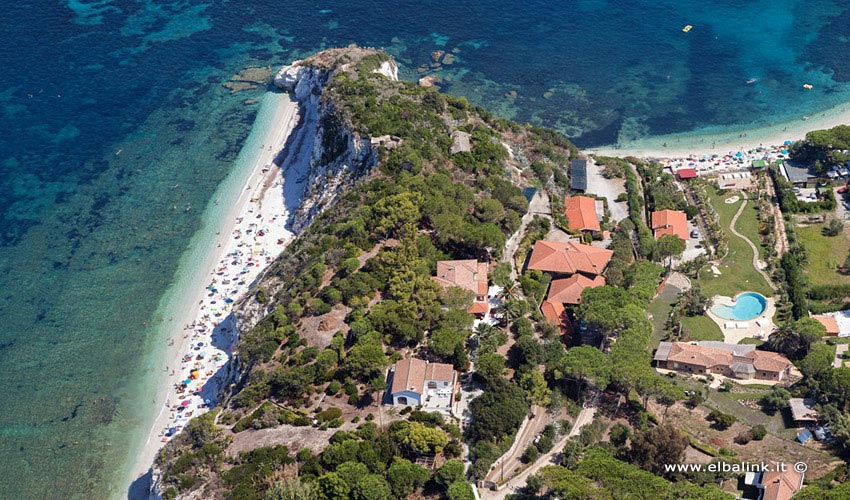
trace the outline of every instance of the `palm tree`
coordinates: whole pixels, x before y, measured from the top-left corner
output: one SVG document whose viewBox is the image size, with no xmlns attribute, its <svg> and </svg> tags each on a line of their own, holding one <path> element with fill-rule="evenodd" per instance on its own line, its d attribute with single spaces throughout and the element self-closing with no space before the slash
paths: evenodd
<svg viewBox="0 0 850 500">
<path fill-rule="evenodd" d="M 507 326 L 522 315 L 522 306 L 517 300 L 506 300 L 496 308 L 495 313 L 501 317 L 503 326 Z"/>
<path fill-rule="evenodd" d="M 502 288 L 501 292 L 496 296 L 506 302 L 516 300 L 518 297 L 519 291 L 518 284 L 514 279 L 508 278 L 499 283 L 495 283 Z"/>
<path fill-rule="evenodd" d="M 785 354 L 789 354 L 795 352 L 800 346 L 800 339 L 789 323 L 785 323 L 778 328 L 772 333 L 770 335 L 767 342 L 768 347 L 773 350 Z"/>
</svg>

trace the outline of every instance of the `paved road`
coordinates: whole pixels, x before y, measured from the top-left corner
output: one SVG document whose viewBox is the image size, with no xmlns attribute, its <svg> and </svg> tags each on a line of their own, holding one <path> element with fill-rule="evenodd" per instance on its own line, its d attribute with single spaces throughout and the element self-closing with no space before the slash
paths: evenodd
<svg viewBox="0 0 850 500">
<path fill-rule="evenodd" d="M 545 408 L 538 406 L 532 406 L 531 411 L 535 418 L 526 419 L 525 424 L 516 438 L 513 446 L 505 455 L 495 462 L 495 466 L 485 478 L 487 481 L 499 482 L 502 477 L 510 477 L 518 467 L 522 465 L 521 457 L 527 447 L 533 442 L 534 438 L 541 434 L 548 421 L 545 417 Z"/>
<path fill-rule="evenodd" d="M 548 194 L 544 191 L 537 191 L 532 198 L 529 204 L 528 212 L 522 217 L 520 228 L 507 240 L 502 258 L 502 262 L 506 262 L 513 263 L 513 259 L 519 245 L 526 233 L 527 227 L 533 219 L 535 215 L 542 215 L 551 221 L 551 209 Z M 514 268 L 511 275 L 514 280 L 517 276 L 516 269 Z"/>
<path fill-rule="evenodd" d="M 833 364 L 833 368 L 838 368 L 842 367 L 844 361 L 843 357 L 848 348 L 848 344 L 836 344 L 836 348 L 835 357 Z"/>
<path fill-rule="evenodd" d="M 556 443 L 550 451 L 542 456 L 532 465 L 509 481 L 510 486 L 504 488 L 498 491 L 484 490 L 479 490 L 482 500 L 503 500 L 509 494 L 514 493 L 525 485 L 528 478 L 544 466 L 554 464 L 554 459 L 563 449 L 569 439 L 578 435 L 583 427 L 593 421 L 594 416 L 597 410 L 595 403 L 588 403 L 594 406 L 588 406 L 582 409 L 575 422 L 569 434 Z"/>
</svg>

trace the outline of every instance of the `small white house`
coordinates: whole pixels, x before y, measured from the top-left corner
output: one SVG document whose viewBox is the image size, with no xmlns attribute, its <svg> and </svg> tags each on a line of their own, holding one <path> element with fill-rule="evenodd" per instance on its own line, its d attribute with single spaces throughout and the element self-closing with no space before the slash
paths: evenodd
<svg viewBox="0 0 850 500">
<path fill-rule="evenodd" d="M 457 378 L 457 374 L 452 365 L 441 363 L 431 363 L 415 358 L 407 358 L 397 362 L 391 369 L 388 376 L 390 383 L 390 393 L 393 406 L 421 406 L 425 408 L 448 411 L 451 407 Z"/>
</svg>

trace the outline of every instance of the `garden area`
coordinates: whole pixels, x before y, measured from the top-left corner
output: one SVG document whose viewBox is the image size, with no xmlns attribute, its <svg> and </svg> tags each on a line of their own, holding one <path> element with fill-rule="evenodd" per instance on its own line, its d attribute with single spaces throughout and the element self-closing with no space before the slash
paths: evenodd
<svg viewBox="0 0 850 500">
<path fill-rule="evenodd" d="M 846 284 L 850 284 L 850 274 L 844 274 L 838 271 L 844 266 L 846 260 L 850 254 L 850 242 L 842 233 L 835 236 L 825 236 L 824 231 L 824 224 L 820 223 L 804 226 L 798 226 L 796 232 L 798 242 L 805 248 L 807 255 L 806 274 L 811 286 Z"/>
<path fill-rule="evenodd" d="M 703 269 L 698 280 L 705 294 L 710 297 L 717 295 L 733 296 L 744 291 L 754 291 L 766 296 L 772 296 L 774 292 L 758 271 L 754 267 L 752 262 L 753 252 L 747 242 L 731 233 L 729 229 L 730 223 L 743 202 L 739 195 L 723 192 L 718 193 L 714 188 L 708 186 L 707 191 L 708 198 L 719 216 L 720 225 L 728 240 L 727 251 L 718 267 L 721 273 L 718 277 L 708 268 Z M 736 230 L 755 244 L 761 254 L 764 250 L 760 244 L 756 205 L 750 201 L 736 222 Z M 739 200 L 733 203 L 725 203 L 730 196 L 738 196 Z"/>
</svg>

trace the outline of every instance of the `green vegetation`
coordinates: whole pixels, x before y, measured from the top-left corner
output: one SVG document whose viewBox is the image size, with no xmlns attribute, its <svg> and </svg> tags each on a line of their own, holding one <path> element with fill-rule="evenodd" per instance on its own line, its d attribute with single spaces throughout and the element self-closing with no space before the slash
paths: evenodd
<svg viewBox="0 0 850 500">
<path fill-rule="evenodd" d="M 814 169 L 818 174 L 825 172 L 829 167 L 842 165 L 850 160 L 850 155 L 846 155 L 843 151 L 850 149 L 850 126 L 840 125 L 830 129 L 811 131 L 807 133 L 804 141 L 795 143 L 791 149 L 791 158 L 801 163 L 814 165 Z"/>
<path fill-rule="evenodd" d="M 754 291 L 767 296 L 773 295 L 773 291 L 754 267 L 752 262 L 753 252 L 749 245 L 742 239 L 732 234 L 728 234 L 728 252 L 723 256 L 720 267 L 721 275 L 715 276 L 709 268 L 702 270 L 698 281 L 704 293 L 710 297 L 717 295 L 733 296 L 738 293 L 745 291 Z M 709 190 L 708 197 L 719 216 L 720 225 L 724 232 L 728 232 L 731 221 L 743 201 L 743 199 L 731 204 L 725 203 L 727 194 Z M 740 221 L 736 226 L 738 232 L 747 236 L 754 244 L 758 245 L 759 239 L 757 226 L 749 223 L 745 226 L 750 233 L 744 232 L 740 226 Z"/>
<path fill-rule="evenodd" d="M 710 318 L 704 315 L 685 317 L 681 319 L 683 328 L 687 329 L 689 335 L 692 340 L 699 341 L 710 340 L 723 341 L 724 337 L 718 325 Z"/>
<path fill-rule="evenodd" d="M 824 236 L 824 224 L 812 224 L 804 227 L 798 226 L 796 230 L 797 239 L 807 253 L 807 262 L 805 274 L 812 287 L 842 284 L 850 284 L 850 274 L 843 272 L 845 260 L 850 252 L 850 241 L 842 234 L 832 237 Z"/>
<path fill-rule="evenodd" d="M 784 214 L 806 213 L 815 213 L 823 211 L 831 211 L 835 209 L 836 205 L 836 201 L 830 184 L 826 183 L 819 183 L 818 188 L 818 201 L 806 202 L 800 201 L 796 196 L 793 184 L 785 178 L 779 170 L 780 166 L 777 163 L 769 167 L 768 171 L 773 183 L 778 201 L 781 209 Z"/>
<path fill-rule="evenodd" d="M 590 390 L 609 390 L 626 396 L 623 424 L 611 433 L 611 443 L 598 448 L 608 424 L 599 418 L 566 443 L 559 466 L 546 467 L 528 482 L 529 494 L 546 487 L 561 498 L 728 499 L 715 485 L 720 477 L 672 477 L 659 467 L 665 461 L 680 460 L 690 439 L 664 420 L 674 403 L 685 398 L 684 388 L 704 394 L 702 383 L 659 375 L 652 367 L 650 345 L 659 326 L 647 320 L 648 307 L 664 322 L 673 308 L 692 338 L 714 338 L 717 332 L 701 325 L 707 287 L 651 304 L 665 267 L 655 262 L 679 249 L 655 241 L 645 222 L 645 207 L 693 210 L 657 166 L 638 164 L 641 179 L 624 161 L 608 161 L 607 174 L 625 176 L 630 217 L 612 233 L 613 258 L 606 276 L 608 285 L 583 291 L 582 304 L 569 310 L 582 334 L 599 339 L 604 348 L 578 344 L 580 335 L 567 339 L 537 311 L 551 277 L 541 272 L 525 272 L 514 282 L 510 265 L 504 262 L 491 271 L 492 282 L 504 287 L 501 325 L 472 327 L 471 294 L 443 288 L 432 280 L 438 259 L 472 259 L 498 261 L 508 236 L 516 231 L 529 206 L 520 187 L 543 186 L 554 196 L 564 196 L 570 181 L 563 166 L 578 152 L 566 139 L 552 132 L 499 119 L 456 98 L 405 82 L 391 82 L 372 72 L 387 58 L 386 54 L 337 52 L 340 66 L 324 90 L 323 151 L 329 162 L 342 152 L 332 138 L 352 132 L 363 137 L 390 135 L 402 139 L 395 147 L 379 148 L 376 168 L 352 165 L 357 174 L 340 197 L 313 221 L 273 265 L 252 297 L 267 315 L 242 336 L 237 347 L 244 371 L 239 388 L 226 407 L 195 419 L 164 448 L 158 460 L 167 497 L 193 493 L 227 499 L 278 500 L 284 498 L 378 500 L 437 497 L 458 500 L 474 498 L 467 481 L 482 478 L 511 445 L 532 404 L 575 416 Z M 469 402 L 470 419 L 463 431 L 453 419 L 411 408 L 376 411 L 388 365 L 412 351 L 429 360 L 448 362 L 464 372 L 472 355 L 482 393 Z M 824 394 L 827 416 L 842 443 L 850 440 L 850 373 L 824 367 L 828 347 L 815 343 L 813 326 L 800 320 L 770 346 L 794 351 L 814 385 L 801 391 Z M 292 454 L 286 446 L 262 447 L 233 456 L 228 450 L 234 433 L 283 425 L 314 427 L 307 432 L 328 432 L 328 445 L 317 454 L 306 447 Z M 781 426 L 781 420 L 740 404 L 743 394 L 711 392 L 707 397 L 718 426 L 738 420 L 754 426 L 743 439 L 754 439 Z M 549 451 L 572 424 L 567 420 L 547 427 L 522 456 L 528 462 Z M 471 134 L 472 151 L 450 155 L 451 133 L 459 129 Z M 519 254 L 548 232 L 548 222 L 540 217 L 531 224 Z M 724 272 L 724 280 L 736 279 L 756 292 L 744 266 Z M 735 255 L 751 268 L 751 254 L 730 246 L 729 267 Z M 664 416 L 652 414 L 651 399 L 665 408 Z M 464 444 L 469 446 L 471 466 L 464 472 Z M 503 141 L 515 148 L 516 160 L 509 160 Z M 753 231 L 752 219 L 744 219 L 740 231 Z M 755 388 L 748 396 L 756 399 L 769 392 Z M 443 464 L 431 471 L 416 463 Z"/>
<path fill-rule="evenodd" d="M 609 452 L 599 448 L 591 448 L 581 452 L 581 460 L 574 466 L 547 466 L 541 469 L 538 475 L 540 485 L 548 487 L 559 498 L 629 499 L 640 500 L 672 500 L 682 498 L 697 500 L 728 500 L 732 498 L 714 485 L 699 486 L 686 481 L 670 482 L 628 463 L 612 457 Z"/>
<path fill-rule="evenodd" d="M 343 425 L 341 408 L 324 406 L 308 412 L 320 393 L 332 394 L 355 407 L 373 404 L 385 386 L 384 372 L 401 348 L 419 346 L 431 357 L 465 369 L 473 316 L 465 312 L 471 297 L 440 287 L 432 279 L 438 259 L 497 259 L 529 206 L 521 188 L 532 183 L 562 189 L 570 183 L 563 167 L 577 151 L 564 137 L 536 127 L 523 127 L 470 107 L 468 102 L 413 84 L 389 81 L 374 72 L 388 55 L 357 50 L 326 53 L 309 63 L 323 68 L 352 62 L 336 72 L 323 91 L 324 160 L 331 161 L 344 152 L 334 138 L 351 132 L 366 137 L 388 135 L 401 138 L 396 148 L 379 148 L 377 168 L 351 165 L 357 182 L 313 221 L 269 270 L 254 299 L 269 312 L 254 328 L 242 334 L 238 346 L 244 372 L 241 387 L 224 410 L 222 421 L 233 425 L 232 432 L 284 425 L 313 425 L 322 430 Z M 304 461 L 300 476 L 322 498 L 401 498 L 423 487 L 431 476 L 413 471 L 414 481 L 396 487 L 400 477 L 411 473 L 410 464 L 398 460 L 438 455 L 451 459 L 460 453 L 462 436 L 458 428 L 413 411 L 408 422 L 398 422 L 381 432 L 371 421 L 354 432 L 336 433 L 324 453 Z M 542 361 L 542 346 L 533 336 L 536 326 L 526 317 L 533 308 L 518 295 L 507 302 L 507 322 L 518 335 L 518 360 L 513 381 L 501 378 L 501 368 L 494 364 L 490 388 L 469 406 L 475 418 L 467 439 L 474 443 L 475 470 L 485 471 L 502 450 L 508 447 L 531 401 L 548 405 L 550 391 L 543 377 L 531 369 Z M 232 460 L 223 458 L 229 434 L 203 417 L 205 434 L 197 439 L 197 423 L 168 445 L 159 460 L 170 492 L 183 493 L 202 484 L 240 494 L 239 498 L 259 498 L 290 457 L 284 450 L 258 449 Z M 506 175 L 508 155 L 503 134 L 538 168 L 527 169 L 519 180 Z M 315 318 L 333 311 L 347 327 L 316 346 Z M 521 284 L 531 299 L 541 299 L 549 277 L 528 275 Z M 452 130 L 462 130 L 471 134 L 472 151 L 450 155 Z M 493 350 L 507 340 L 498 328 L 495 333 L 478 335 L 479 347 Z M 440 486 L 450 498 L 464 498 L 470 492 L 457 480 Z"/>
</svg>

